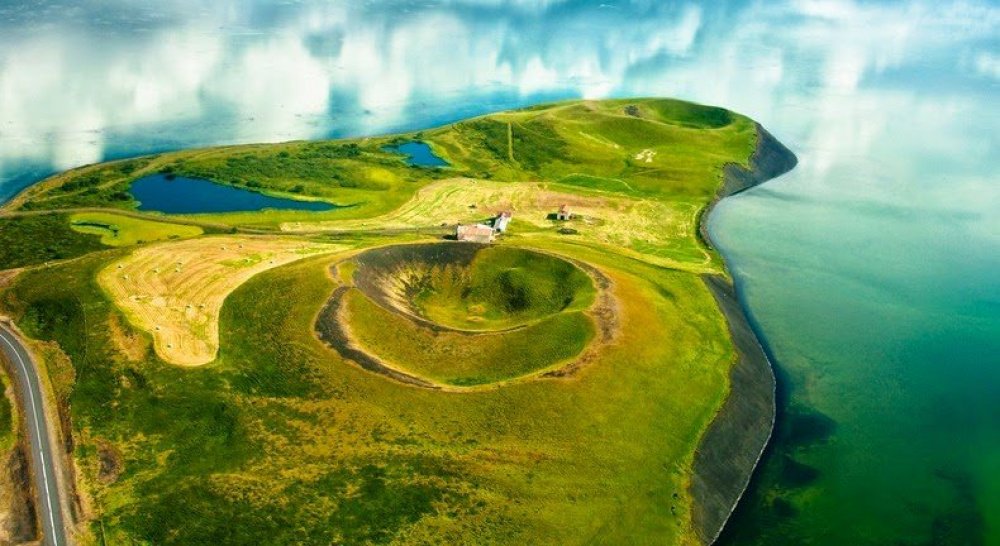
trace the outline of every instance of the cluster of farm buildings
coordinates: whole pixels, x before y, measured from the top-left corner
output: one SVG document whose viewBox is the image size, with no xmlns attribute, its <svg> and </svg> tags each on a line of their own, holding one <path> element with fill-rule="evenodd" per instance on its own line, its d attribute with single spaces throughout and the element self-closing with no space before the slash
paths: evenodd
<svg viewBox="0 0 1000 546">
<path fill-rule="evenodd" d="M 480 243 L 490 243 L 494 241 L 497 235 L 505 233 L 513 217 L 512 212 L 508 211 L 503 211 L 488 223 L 464 224 L 459 224 L 456 228 L 456 240 Z M 564 221 L 569 220 L 572 216 L 567 205 L 560 205 L 559 211 L 555 214 L 555 219 Z"/>
</svg>

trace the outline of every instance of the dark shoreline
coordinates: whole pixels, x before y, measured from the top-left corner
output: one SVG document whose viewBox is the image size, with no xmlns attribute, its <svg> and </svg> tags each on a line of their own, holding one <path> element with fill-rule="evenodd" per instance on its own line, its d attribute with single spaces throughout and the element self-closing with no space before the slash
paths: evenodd
<svg viewBox="0 0 1000 546">
<path fill-rule="evenodd" d="M 776 413 L 776 382 L 774 370 L 759 336 L 742 304 L 738 289 L 723 275 L 703 275 L 702 280 L 713 295 L 726 319 L 739 358 L 730 372 L 731 391 L 696 448 L 690 489 L 694 502 L 692 518 L 695 531 L 703 544 L 714 544 L 746 490 L 773 432 Z M 715 198 L 699 218 L 699 235 L 707 245 L 714 247 L 705 223 L 718 201 L 788 172 L 797 164 L 796 156 L 757 123 L 758 143 L 750 160 L 750 170 L 734 164 L 725 165 L 722 185 Z"/>
</svg>

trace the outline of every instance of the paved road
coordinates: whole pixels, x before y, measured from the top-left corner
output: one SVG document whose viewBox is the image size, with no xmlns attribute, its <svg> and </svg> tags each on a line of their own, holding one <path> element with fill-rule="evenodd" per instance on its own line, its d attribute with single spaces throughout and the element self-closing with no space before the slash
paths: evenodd
<svg viewBox="0 0 1000 546">
<path fill-rule="evenodd" d="M 4 324 L 0 322 L 0 349 L 11 362 L 14 374 L 13 381 L 22 405 L 20 409 L 26 423 L 29 437 L 31 466 L 35 483 L 36 499 L 35 505 L 42 528 L 44 544 L 54 546 L 67 546 L 67 541 L 60 499 L 60 492 L 56 478 L 56 467 L 47 423 L 43 409 L 44 400 L 41 392 L 38 375 L 38 370 L 28 351 L 19 340 Z"/>
</svg>

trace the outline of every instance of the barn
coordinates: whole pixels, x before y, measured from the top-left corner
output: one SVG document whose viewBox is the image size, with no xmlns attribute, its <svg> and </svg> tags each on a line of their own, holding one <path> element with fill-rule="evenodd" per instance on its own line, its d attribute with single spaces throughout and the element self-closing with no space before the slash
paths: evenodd
<svg viewBox="0 0 1000 546">
<path fill-rule="evenodd" d="M 456 238 L 460 241 L 466 241 L 480 243 L 489 243 L 493 242 L 494 236 L 494 228 L 488 225 L 482 224 L 467 224 L 465 225 L 458 225 L 456 229 Z"/>
</svg>

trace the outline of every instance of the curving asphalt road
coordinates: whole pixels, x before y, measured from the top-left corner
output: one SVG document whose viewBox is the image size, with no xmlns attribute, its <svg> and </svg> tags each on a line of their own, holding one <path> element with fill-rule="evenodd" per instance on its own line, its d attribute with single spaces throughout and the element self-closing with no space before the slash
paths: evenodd
<svg viewBox="0 0 1000 546">
<path fill-rule="evenodd" d="M 54 546 L 66 546 L 68 542 L 66 536 L 59 489 L 57 479 L 54 451 L 50 440 L 51 436 L 43 407 L 45 401 L 42 395 L 37 367 L 27 349 L 13 332 L 0 322 L 0 349 L 11 362 L 13 371 L 13 382 L 17 392 L 29 439 L 31 467 L 35 484 L 36 502 L 36 509 L 42 528 L 44 544 Z"/>
</svg>

